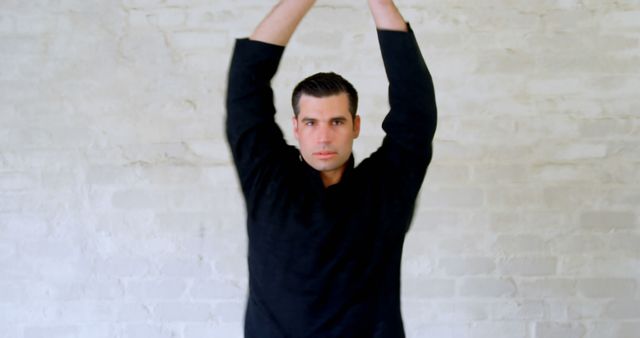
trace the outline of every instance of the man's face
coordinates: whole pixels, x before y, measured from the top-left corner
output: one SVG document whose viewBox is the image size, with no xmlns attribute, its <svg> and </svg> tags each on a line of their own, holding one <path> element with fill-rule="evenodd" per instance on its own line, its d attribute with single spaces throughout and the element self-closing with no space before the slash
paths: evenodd
<svg viewBox="0 0 640 338">
<path fill-rule="evenodd" d="M 349 99 L 345 92 L 340 94 L 319 98 L 304 94 L 299 98 L 299 115 L 293 118 L 294 137 L 298 140 L 301 154 L 306 163 L 323 174 L 331 176 L 338 174 L 339 179 L 352 152 L 353 140 L 358 137 L 360 129 L 360 117 L 352 118 L 349 109 Z"/>
</svg>

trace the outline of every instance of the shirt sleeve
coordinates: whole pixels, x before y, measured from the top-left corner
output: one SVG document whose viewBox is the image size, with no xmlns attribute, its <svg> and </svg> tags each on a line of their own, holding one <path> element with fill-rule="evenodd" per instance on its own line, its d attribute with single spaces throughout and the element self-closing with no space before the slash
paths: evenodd
<svg viewBox="0 0 640 338">
<path fill-rule="evenodd" d="M 383 129 L 386 134 L 385 142 L 390 143 L 414 154 L 412 155 L 431 158 L 431 145 L 436 128 L 437 114 L 433 82 L 412 30 L 408 24 L 408 32 L 378 30 L 378 37 L 384 65 L 389 83 L 388 93 L 389 97 L 390 110 L 383 122 Z"/>
<path fill-rule="evenodd" d="M 388 93 L 390 109 L 381 126 L 386 134 L 380 147 L 368 158 L 361 163 L 362 170 L 369 173 L 375 181 L 379 181 L 387 196 L 393 196 L 389 201 L 398 205 L 414 204 L 432 158 L 432 141 L 435 133 L 437 116 L 434 89 L 431 76 L 423 58 L 410 25 L 408 32 L 378 30 L 378 37 L 384 65 L 389 84 Z"/>
<path fill-rule="evenodd" d="M 227 114 L 226 119 L 226 134 L 245 194 L 252 183 L 251 181 L 266 161 L 286 145 L 283 135 L 275 120 L 275 110 L 271 80 L 276 72 L 285 47 L 247 39 L 238 39 L 235 46 L 229 71 L 226 101 Z"/>
</svg>

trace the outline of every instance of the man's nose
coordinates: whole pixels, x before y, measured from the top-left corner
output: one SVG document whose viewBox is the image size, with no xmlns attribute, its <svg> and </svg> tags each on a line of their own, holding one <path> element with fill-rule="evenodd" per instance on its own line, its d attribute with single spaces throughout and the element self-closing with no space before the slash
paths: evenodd
<svg viewBox="0 0 640 338">
<path fill-rule="evenodd" d="M 318 142 L 321 143 L 329 143 L 331 139 L 331 128 L 327 125 L 321 125 L 318 130 Z"/>
</svg>

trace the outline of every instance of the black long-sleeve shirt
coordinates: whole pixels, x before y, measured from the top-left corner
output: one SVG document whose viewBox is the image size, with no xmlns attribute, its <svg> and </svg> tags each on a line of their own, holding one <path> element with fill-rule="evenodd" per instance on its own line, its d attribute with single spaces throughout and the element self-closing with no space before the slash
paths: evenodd
<svg viewBox="0 0 640 338">
<path fill-rule="evenodd" d="M 382 123 L 386 135 L 380 148 L 355 168 L 352 156 L 339 183 L 325 188 L 319 173 L 304 162 L 295 147 L 287 145 L 274 119 L 275 110 L 270 82 L 278 67 L 284 48 L 266 43 L 244 39 L 237 40 L 230 69 L 227 97 L 227 136 L 239 176 L 246 203 L 248 236 L 249 294 L 245 317 L 245 336 L 250 338 L 289 337 L 405 337 L 400 309 L 400 265 L 404 239 L 412 218 L 416 198 L 432 156 L 431 145 L 436 126 L 436 108 L 432 80 L 410 27 L 408 32 L 378 30 L 378 37 L 389 84 L 390 111 Z"/>
</svg>

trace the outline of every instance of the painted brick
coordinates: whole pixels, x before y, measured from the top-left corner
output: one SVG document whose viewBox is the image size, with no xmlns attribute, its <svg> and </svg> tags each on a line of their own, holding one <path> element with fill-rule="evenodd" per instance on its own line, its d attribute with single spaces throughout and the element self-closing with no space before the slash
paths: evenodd
<svg viewBox="0 0 640 338">
<path fill-rule="evenodd" d="M 126 257 L 114 255 L 104 260 L 96 260 L 93 267 L 97 274 L 112 277 L 141 277 L 150 271 L 150 263 L 147 258 Z"/>
<path fill-rule="evenodd" d="M 435 184 L 442 182 L 457 182 L 468 181 L 469 177 L 469 170 L 466 166 L 444 165 L 439 165 L 435 164 L 429 167 L 427 176 L 429 181 Z"/>
<path fill-rule="evenodd" d="M 14 323 L 10 325 L 0 325 L 0 338 L 10 338 L 19 337 L 24 334 L 23 333 L 24 331 L 22 327 L 19 327 Z"/>
<path fill-rule="evenodd" d="M 537 276 L 543 276 L 545 275 L 550 276 L 556 274 L 557 259 L 553 257 L 518 257 L 514 258 L 511 258 L 498 261 L 498 270 L 505 275 Z"/>
<path fill-rule="evenodd" d="M 627 278 L 636 278 L 640 272 L 640 262 L 635 258 L 620 256 L 618 257 L 604 256 L 587 257 L 573 256 L 568 256 L 562 257 L 559 267 L 559 271 L 564 274 L 588 276 L 603 276 Z"/>
<path fill-rule="evenodd" d="M 599 234 L 589 234 L 573 235 L 567 234 L 565 235 L 560 235 L 555 237 L 551 240 L 550 245 L 552 252 L 560 254 L 578 254 L 586 252 L 596 253 L 598 252 L 602 252 L 608 249 L 606 236 Z"/>
<path fill-rule="evenodd" d="M 580 164 L 574 163 L 563 164 L 555 163 L 551 163 L 538 166 L 534 170 L 531 178 L 537 181 L 552 182 L 562 183 L 565 182 L 572 182 L 574 183 L 591 181 L 596 180 L 605 180 L 597 176 L 598 172 L 593 170 L 593 165 Z"/>
<path fill-rule="evenodd" d="M 589 159 L 595 159 L 604 158 L 607 154 L 607 146 L 603 144 L 571 144 L 573 145 L 568 145 L 557 147 L 552 156 L 554 160 L 563 161 L 573 161 Z"/>
<path fill-rule="evenodd" d="M 538 189 L 529 189 L 521 187 L 516 188 L 504 187 L 498 188 L 491 188 L 487 189 L 486 198 L 486 204 L 491 206 L 496 209 L 509 210 L 519 209 L 526 210 L 536 209 L 543 204 L 543 193 Z"/>
<path fill-rule="evenodd" d="M 213 32 L 191 31 L 180 31 L 172 34 L 169 39 L 170 43 L 170 46 L 181 52 L 188 51 L 192 51 L 200 49 L 205 49 L 214 47 L 223 50 L 228 44 L 228 40 L 227 35 L 223 33 Z"/>
<path fill-rule="evenodd" d="M 218 257 L 216 257 L 216 261 L 214 264 L 214 270 L 219 277 L 225 278 L 240 279 L 244 279 L 248 275 L 246 259 L 246 256 L 242 256 L 235 254 L 237 255 L 227 256 L 221 255 Z"/>
<path fill-rule="evenodd" d="M 633 319 L 637 320 L 640 316 L 640 301 L 633 299 L 626 300 L 619 300 L 613 301 L 608 304 L 605 314 L 606 318 L 627 319 Z"/>
<path fill-rule="evenodd" d="M 2 261 L 16 254 L 16 246 L 12 243 L 0 243 L 0 261 Z"/>
<path fill-rule="evenodd" d="M 124 287 L 121 281 L 112 279 L 107 280 L 91 280 L 87 282 L 82 285 L 82 294 L 84 298 L 98 300 L 107 301 L 122 300 L 124 293 Z"/>
<path fill-rule="evenodd" d="M 145 21 L 151 25 L 158 27 L 162 29 L 172 29 L 179 28 L 184 26 L 186 22 L 187 14 L 183 8 L 160 8 L 152 10 L 145 10 L 144 15 Z"/>
<path fill-rule="evenodd" d="M 614 205 L 618 205 L 624 207 L 630 207 L 632 208 L 640 203 L 640 190 L 629 187 L 630 188 L 617 189 L 613 190 L 610 197 L 611 201 Z M 633 169 L 636 173 L 636 176 L 639 171 L 637 169 Z M 633 182 L 637 182 L 639 180 L 632 178 Z"/>
<path fill-rule="evenodd" d="M 544 318 L 545 314 L 545 304 L 541 301 L 517 301 L 504 301 L 496 302 L 491 305 L 490 318 L 494 320 L 522 320 L 527 319 L 540 320 Z"/>
<path fill-rule="evenodd" d="M 434 310 L 435 313 L 435 317 L 443 321 L 451 322 L 462 321 L 477 321 L 489 319 L 490 310 L 488 305 L 482 302 L 476 301 L 456 301 L 452 302 L 446 301 L 448 302 L 436 303 Z"/>
<path fill-rule="evenodd" d="M 246 296 L 246 286 L 238 284 L 232 280 L 196 280 L 190 289 L 190 295 L 195 299 L 214 299 L 218 300 L 223 299 L 244 299 Z"/>
<path fill-rule="evenodd" d="M 155 324 L 132 324 L 124 327 L 123 331 L 122 336 L 126 338 L 144 337 L 157 338 L 172 338 L 178 336 L 179 333 L 177 329 L 167 328 L 166 326 Z"/>
<path fill-rule="evenodd" d="M 459 289 L 459 294 L 463 297 L 507 297 L 511 296 L 515 293 L 516 289 L 515 285 L 512 280 L 491 278 L 466 278 L 460 282 Z"/>
<path fill-rule="evenodd" d="M 211 274 L 211 267 L 207 262 L 198 260 L 170 258 L 164 260 L 164 263 L 160 270 L 160 273 L 167 276 L 180 277 L 209 277 Z"/>
<path fill-rule="evenodd" d="M 585 120 L 580 125 L 580 132 L 583 137 L 603 139 L 611 136 L 624 135 L 630 134 L 633 129 L 633 121 L 610 119 L 601 119 L 599 120 Z"/>
<path fill-rule="evenodd" d="M 34 175 L 30 175 L 27 173 L 0 173 L 0 189 L 4 191 L 29 190 L 37 188 L 38 184 L 38 179 Z"/>
<path fill-rule="evenodd" d="M 488 240 L 477 235 L 468 234 L 470 235 L 451 237 L 444 237 L 440 239 L 439 243 L 437 243 L 437 248 L 440 253 L 449 256 L 454 254 L 473 255 L 477 255 L 486 253 L 487 242 Z M 420 240 L 420 238 L 415 240 Z"/>
<path fill-rule="evenodd" d="M 143 210 L 164 209 L 168 208 L 171 203 L 166 195 L 157 193 L 158 192 L 147 190 L 127 190 L 125 191 L 120 191 L 113 194 L 112 199 L 113 207 L 117 209 L 128 210 Z"/>
<path fill-rule="evenodd" d="M 634 279 L 623 279 L 601 278 L 599 279 L 586 279 L 578 281 L 578 293 L 586 297 L 593 298 L 624 298 L 631 299 L 636 295 L 637 285 L 637 281 Z"/>
<path fill-rule="evenodd" d="M 526 182 L 530 176 L 530 174 L 527 167 L 520 164 L 510 164 L 506 165 L 502 164 L 493 164 L 491 165 L 478 165 L 473 168 L 473 175 L 474 181 L 483 182 L 490 182 L 493 184 L 505 184 L 512 185 L 514 184 L 520 186 L 520 184 Z"/>
<path fill-rule="evenodd" d="M 427 206 L 436 208 L 440 207 L 445 208 L 466 208 L 481 207 L 484 202 L 484 195 L 482 191 L 478 189 L 441 189 L 443 190 L 431 191 L 427 190 L 425 195 L 423 196 L 422 201 Z"/>
<path fill-rule="evenodd" d="M 636 333 L 640 331 L 640 322 L 622 322 L 620 323 L 619 324 L 619 328 L 617 331 L 617 337 L 627 338 L 631 338 L 638 334 Z"/>
<path fill-rule="evenodd" d="M 566 316 L 568 320 L 593 320 L 603 318 L 606 310 L 606 304 L 601 301 L 583 300 L 578 300 L 576 301 L 571 301 L 565 302 L 568 304 L 566 308 Z"/>
<path fill-rule="evenodd" d="M 14 282 L 5 281 L 0 283 L 0 303 L 16 303 L 26 298 L 27 293 L 23 284 L 24 283 Z"/>
<path fill-rule="evenodd" d="M 626 322 L 603 321 L 593 323 L 592 328 L 587 334 L 584 338 L 609 337 L 632 338 L 636 336 L 639 328 L 640 330 L 640 323 Z"/>
<path fill-rule="evenodd" d="M 528 298 L 541 299 L 575 297 L 576 293 L 576 281 L 571 279 L 537 278 L 539 279 L 528 279 L 518 282 L 518 295 Z"/>
<path fill-rule="evenodd" d="M 418 337 L 441 337 L 446 338 L 463 337 L 468 336 L 467 326 L 468 325 L 454 322 L 452 323 L 444 322 L 446 323 L 440 322 L 429 321 L 422 323 L 414 328 L 407 328 L 407 336 Z"/>
<path fill-rule="evenodd" d="M 78 301 L 58 302 L 50 306 L 48 306 L 43 310 L 45 318 L 49 321 L 58 324 L 73 325 L 95 323 L 106 323 L 113 322 L 117 316 L 114 308 L 107 302 L 103 302 L 87 300 L 80 300 Z"/>
<path fill-rule="evenodd" d="M 184 338 L 198 338 L 202 337 L 223 338 L 239 338 L 243 337 L 243 327 L 238 323 L 208 323 L 204 324 L 194 323 L 188 323 L 184 330 Z"/>
<path fill-rule="evenodd" d="M 24 328 L 24 338 L 41 338 L 48 337 L 57 338 L 80 337 L 78 328 L 73 326 L 32 326 Z"/>
<path fill-rule="evenodd" d="M 151 310 L 150 306 L 139 303 L 120 302 L 120 305 L 116 308 L 117 313 L 116 318 L 119 323 L 142 322 L 148 321 L 151 317 Z"/>
<path fill-rule="evenodd" d="M 417 277 L 433 274 L 435 269 L 435 262 L 427 258 L 429 254 L 424 254 L 418 255 L 416 254 L 407 259 L 403 260 L 401 264 L 402 272 L 406 277 L 403 282 L 407 281 L 408 278 L 412 278 Z M 414 252 L 411 246 L 407 246 L 407 249 L 410 249 L 409 253 Z"/>
<path fill-rule="evenodd" d="M 81 337 L 106 338 L 115 337 L 118 333 L 118 329 L 112 325 L 103 323 L 103 324 L 93 324 L 82 325 L 78 327 L 78 336 Z"/>
<path fill-rule="evenodd" d="M 14 213 L 8 213 L 4 214 L 0 213 L 0 228 L 6 239 L 7 238 L 13 238 L 18 239 L 38 237 L 44 237 L 47 233 L 49 226 L 45 215 Z"/>
<path fill-rule="evenodd" d="M 414 277 L 409 277 L 404 280 L 403 285 L 404 294 L 408 297 L 420 299 L 425 298 L 449 298 L 453 296 L 455 292 L 455 281 L 447 279 L 420 278 Z"/>
<path fill-rule="evenodd" d="M 127 283 L 126 288 L 127 295 L 137 300 L 174 299 L 179 299 L 186 292 L 186 283 L 184 280 L 176 279 L 169 279 L 163 280 L 156 279 L 148 281 L 137 280 Z"/>
<path fill-rule="evenodd" d="M 632 255 L 640 256 L 640 233 L 616 233 L 612 235 L 609 249 L 616 251 L 625 252 Z"/>
<path fill-rule="evenodd" d="M 176 322 L 194 322 L 192 321 L 200 322 L 207 321 L 212 319 L 212 309 L 209 304 L 199 303 L 162 303 L 158 304 L 153 307 L 153 316 L 161 321 Z"/>
<path fill-rule="evenodd" d="M 443 258 L 439 259 L 438 264 L 439 269 L 441 269 L 448 275 L 458 276 L 467 275 L 476 275 L 489 274 L 493 272 L 495 268 L 495 263 L 492 258 L 484 257 L 451 257 L 447 258 Z"/>
<path fill-rule="evenodd" d="M 47 260 L 64 260 L 70 257 L 78 257 L 80 253 L 80 248 L 74 245 L 71 241 L 65 240 L 53 240 L 49 239 L 45 240 L 35 239 L 37 240 L 23 241 L 20 248 L 20 254 L 29 257 L 41 257 Z"/>
<path fill-rule="evenodd" d="M 499 235 L 494 244 L 493 245 L 493 249 L 501 253 L 509 254 L 522 253 L 531 253 L 544 252 L 546 248 L 547 244 L 544 238 L 536 235 L 518 234 L 520 235 Z"/>
<path fill-rule="evenodd" d="M 563 184 L 562 186 L 557 186 L 545 188 L 543 193 L 546 206 L 550 209 L 555 210 L 561 210 L 596 207 L 598 199 L 602 197 L 607 192 L 599 191 L 597 187 L 577 186 Z"/>
<path fill-rule="evenodd" d="M 476 338 L 507 337 L 520 338 L 528 338 L 528 327 L 526 323 L 520 322 L 498 321 L 482 321 L 469 324 L 465 335 L 459 337 L 466 336 Z"/>
<path fill-rule="evenodd" d="M 608 232 L 613 231 L 634 229 L 637 223 L 636 219 L 636 215 L 632 212 L 602 211 L 591 211 L 582 213 L 581 218 L 581 225 L 587 229 L 591 230 Z"/>
<path fill-rule="evenodd" d="M 621 27 L 638 28 L 638 23 L 635 19 L 640 15 L 640 11 L 634 10 L 620 10 L 616 11 L 612 11 L 605 16 L 603 21 L 607 28 L 617 28 Z"/>
<path fill-rule="evenodd" d="M 216 316 L 217 321 L 224 323 L 237 323 L 239 318 L 243 318 L 246 305 L 246 300 L 230 300 L 228 301 L 223 301 L 216 304 L 214 310 L 217 315 Z"/>
<path fill-rule="evenodd" d="M 563 323 L 542 322 L 535 325 L 535 331 L 534 338 L 562 338 L 583 337 L 586 331 L 585 327 L 581 324 Z"/>
</svg>

